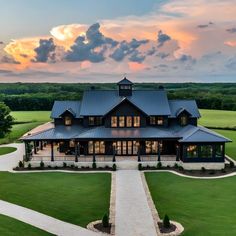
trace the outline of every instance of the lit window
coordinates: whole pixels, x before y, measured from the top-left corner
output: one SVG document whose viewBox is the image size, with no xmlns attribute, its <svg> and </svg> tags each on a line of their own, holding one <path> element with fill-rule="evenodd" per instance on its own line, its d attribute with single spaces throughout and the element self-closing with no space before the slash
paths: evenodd
<svg viewBox="0 0 236 236">
<path fill-rule="evenodd" d="M 189 145 L 187 148 L 187 157 L 190 158 L 197 158 L 198 157 L 197 152 L 197 146 L 195 145 Z"/>
<path fill-rule="evenodd" d="M 146 141 L 146 154 L 157 154 L 158 150 L 158 142 L 156 141 Z"/>
<path fill-rule="evenodd" d="M 125 117 L 124 116 L 120 116 L 119 119 L 119 127 L 124 127 L 125 125 Z"/>
<path fill-rule="evenodd" d="M 70 116 L 66 116 L 65 119 L 65 125 L 70 126 L 72 124 L 72 120 Z"/>
<path fill-rule="evenodd" d="M 126 126 L 128 127 L 132 127 L 132 117 L 131 116 L 127 116 L 126 119 Z"/>
<path fill-rule="evenodd" d="M 104 141 L 98 141 L 92 142 L 94 141 L 89 141 L 88 144 L 88 150 L 89 154 L 93 154 L 93 145 L 94 143 L 94 148 L 95 154 L 104 154 L 105 152 L 105 145 Z"/>
<path fill-rule="evenodd" d="M 134 127 L 140 127 L 140 117 L 138 116 L 134 116 Z"/>
<path fill-rule="evenodd" d="M 89 124 L 90 126 L 95 125 L 95 117 L 89 117 Z"/>
<path fill-rule="evenodd" d="M 156 121 L 155 116 L 151 116 L 150 119 L 150 125 L 155 125 L 156 123 Z"/>
<path fill-rule="evenodd" d="M 163 125 L 164 123 L 164 118 L 162 117 L 157 117 L 157 125 Z"/>
<path fill-rule="evenodd" d="M 117 117 L 116 116 L 112 116 L 111 119 L 111 127 L 117 127 Z"/>
<path fill-rule="evenodd" d="M 181 126 L 183 126 L 187 125 L 188 121 L 187 116 L 181 116 L 180 118 L 180 122 Z"/>
</svg>

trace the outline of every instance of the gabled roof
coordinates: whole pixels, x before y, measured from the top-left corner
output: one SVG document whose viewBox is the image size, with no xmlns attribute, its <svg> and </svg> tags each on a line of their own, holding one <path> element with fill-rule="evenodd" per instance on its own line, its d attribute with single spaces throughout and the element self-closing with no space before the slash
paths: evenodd
<svg viewBox="0 0 236 236">
<path fill-rule="evenodd" d="M 187 142 L 189 143 L 194 142 L 192 143 L 203 142 L 205 143 L 210 142 L 208 143 L 215 142 L 231 142 L 231 140 L 211 130 L 201 126 L 194 126 L 190 125 L 185 127 L 179 132 L 178 132 L 181 137 L 182 135 L 182 138 L 178 141 L 181 142 Z"/>
<path fill-rule="evenodd" d="M 79 118 L 80 114 L 80 101 L 55 101 L 53 106 L 51 114 L 51 118 L 60 118 L 61 115 L 67 111 L 71 113 L 75 118 Z"/>
<path fill-rule="evenodd" d="M 185 112 L 191 116 L 191 113 L 187 112 L 189 111 L 184 108 L 182 106 L 176 113 L 176 117 L 177 117 L 184 112 Z"/>
<path fill-rule="evenodd" d="M 118 82 L 117 85 L 133 85 L 133 83 L 125 77 L 125 78 Z"/>
<path fill-rule="evenodd" d="M 81 105 L 80 116 L 87 116 L 91 115 L 98 116 L 102 116 L 107 113 L 124 99 L 124 97 L 120 96 L 117 90 L 92 90 L 84 92 L 83 99 Z M 171 114 L 168 101 L 167 95 L 165 90 L 134 90 L 131 96 L 127 97 L 128 100 L 141 110 L 148 115 L 165 115 L 167 116 Z"/>
<path fill-rule="evenodd" d="M 171 116 L 169 117 L 177 117 L 183 110 L 187 111 L 190 115 L 191 117 L 196 118 L 200 118 L 201 116 L 200 114 L 195 100 L 169 100 L 169 105 L 171 113 Z"/>
</svg>

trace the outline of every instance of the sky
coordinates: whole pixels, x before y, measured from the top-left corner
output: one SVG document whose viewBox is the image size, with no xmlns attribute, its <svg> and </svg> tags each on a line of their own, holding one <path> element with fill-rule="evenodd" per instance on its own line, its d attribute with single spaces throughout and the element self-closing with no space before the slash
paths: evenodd
<svg viewBox="0 0 236 236">
<path fill-rule="evenodd" d="M 236 0 L 146 0 L 101 0 L 97 1 L 91 0 L 84 1 L 80 0 L 0 0 L 0 82 L 95 82 L 116 82 L 125 76 L 135 82 L 236 82 Z"/>
</svg>

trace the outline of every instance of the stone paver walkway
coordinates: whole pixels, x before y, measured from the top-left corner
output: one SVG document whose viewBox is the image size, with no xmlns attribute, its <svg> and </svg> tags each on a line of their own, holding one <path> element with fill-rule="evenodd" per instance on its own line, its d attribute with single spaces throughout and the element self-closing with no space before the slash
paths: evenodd
<svg viewBox="0 0 236 236">
<path fill-rule="evenodd" d="M 21 221 L 29 224 L 55 235 L 64 236 L 95 236 L 104 235 L 102 234 L 96 233 L 88 230 L 79 226 L 64 222 L 49 216 L 43 214 L 32 210 L 27 208 L 22 207 L 5 201 L 0 200 L 0 213 L 7 216 L 17 219 Z"/>
<path fill-rule="evenodd" d="M 154 222 L 151 211 L 148 204 L 140 173 L 138 170 L 118 170 L 116 173 L 116 214 L 115 218 L 116 226 L 116 236 L 156 236 L 157 234 L 155 227 Z"/>
<path fill-rule="evenodd" d="M 18 166 L 18 164 L 19 160 L 23 160 L 24 150 L 24 144 L 20 143 L 10 143 L 12 144 L 2 145 L 0 147 L 4 147 L 8 146 L 12 147 L 16 147 L 17 149 L 16 151 L 11 153 L 0 156 L 0 171 L 11 171 L 14 167 Z"/>
</svg>

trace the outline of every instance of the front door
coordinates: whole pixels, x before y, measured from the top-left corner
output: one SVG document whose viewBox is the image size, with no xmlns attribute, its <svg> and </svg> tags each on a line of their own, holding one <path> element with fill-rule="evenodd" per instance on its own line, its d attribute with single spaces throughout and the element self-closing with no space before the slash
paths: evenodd
<svg viewBox="0 0 236 236">
<path fill-rule="evenodd" d="M 125 155 L 123 156 L 130 155 L 137 155 L 138 151 L 138 148 L 139 142 L 135 141 L 115 141 L 117 142 L 113 142 L 113 144 L 116 148 L 116 154 L 119 155 Z"/>
</svg>

